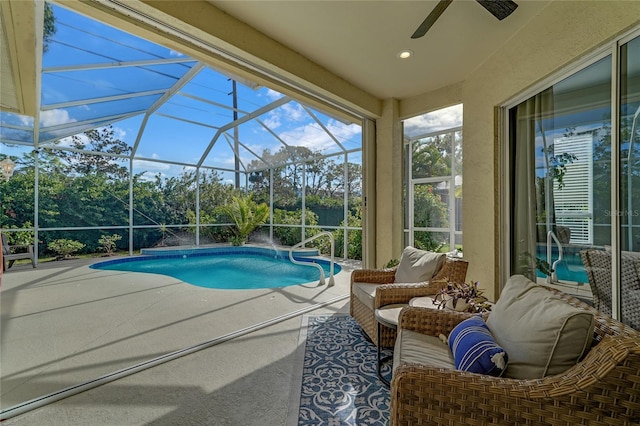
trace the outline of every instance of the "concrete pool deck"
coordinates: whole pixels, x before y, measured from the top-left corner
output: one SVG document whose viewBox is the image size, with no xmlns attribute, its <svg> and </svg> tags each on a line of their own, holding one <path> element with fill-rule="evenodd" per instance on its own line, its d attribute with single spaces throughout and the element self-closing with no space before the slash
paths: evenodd
<svg viewBox="0 0 640 426">
<path fill-rule="evenodd" d="M 348 313 L 348 297 L 351 266 L 340 262 L 343 269 L 335 278 L 335 286 L 329 287 L 312 283 L 275 289 L 247 290 L 219 290 L 196 287 L 167 276 L 91 269 L 89 265 L 105 258 L 44 263 L 35 268 L 17 264 L 3 275 L 0 297 L 1 321 L 0 359 L 1 367 L 0 408 L 4 410 L 29 400 L 195 345 L 290 314 L 291 317 L 244 335 L 136 373 L 6 420 L 2 425 L 129 425 L 142 424 L 285 425 L 289 405 L 293 366 L 303 310 L 317 304 L 327 304 L 309 313 Z"/>
</svg>

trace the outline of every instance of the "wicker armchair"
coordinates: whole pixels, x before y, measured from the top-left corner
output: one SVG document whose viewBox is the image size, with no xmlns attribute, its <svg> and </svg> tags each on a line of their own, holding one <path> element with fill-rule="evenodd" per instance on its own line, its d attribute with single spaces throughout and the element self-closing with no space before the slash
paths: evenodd
<svg viewBox="0 0 640 426">
<path fill-rule="evenodd" d="M 586 270 L 593 296 L 594 306 L 606 315 L 612 315 L 612 256 L 610 252 L 602 250 L 586 250 L 579 252 Z M 640 331 L 640 256 L 622 252 L 621 257 L 621 306 L 622 322 Z"/>
<path fill-rule="evenodd" d="M 583 360 L 562 374 L 531 380 L 500 378 L 442 368 L 434 368 L 413 364 L 403 364 L 396 369 L 391 385 L 391 425 L 481 425 L 485 424 L 524 425 L 640 425 L 640 332 L 612 319 L 577 299 L 552 289 L 548 289 L 567 303 L 592 312 L 595 318 L 594 339 L 592 347 Z M 409 307 L 402 310 L 399 327 L 431 335 L 447 334 L 459 323 L 472 314 Z"/>
<path fill-rule="evenodd" d="M 396 268 L 376 270 L 370 269 L 356 270 L 352 272 L 351 279 L 350 315 L 354 318 L 372 341 L 377 345 L 377 323 L 375 317 L 375 310 L 385 305 L 407 303 L 414 297 L 424 296 L 434 294 L 448 281 L 461 283 L 465 281 L 468 265 L 468 261 L 456 258 L 447 258 L 443 266 L 430 282 L 414 283 L 394 283 Z M 354 293 L 354 283 L 364 283 L 378 286 L 375 289 L 375 300 L 373 309 L 361 301 Z M 395 344 L 396 330 L 386 327 L 382 327 L 381 334 L 382 347 L 391 347 Z"/>
</svg>

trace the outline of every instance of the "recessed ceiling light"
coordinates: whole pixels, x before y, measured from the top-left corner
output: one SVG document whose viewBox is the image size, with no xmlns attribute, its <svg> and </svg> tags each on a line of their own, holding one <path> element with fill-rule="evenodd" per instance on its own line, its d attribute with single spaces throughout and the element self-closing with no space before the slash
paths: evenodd
<svg viewBox="0 0 640 426">
<path fill-rule="evenodd" d="M 402 50 L 404 51 L 400 51 L 397 55 L 398 58 L 403 59 L 407 59 L 413 56 L 413 51 L 409 50 Z"/>
</svg>

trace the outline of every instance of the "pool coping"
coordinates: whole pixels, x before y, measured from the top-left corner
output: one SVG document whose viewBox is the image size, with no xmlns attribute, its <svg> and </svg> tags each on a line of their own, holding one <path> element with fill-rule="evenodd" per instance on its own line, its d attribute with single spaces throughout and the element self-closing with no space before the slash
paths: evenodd
<svg viewBox="0 0 640 426">
<path fill-rule="evenodd" d="M 267 256 L 275 255 L 288 259 L 290 249 L 286 248 L 267 247 L 252 245 L 246 245 L 242 246 L 211 246 L 201 247 L 195 246 L 186 248 L 183 246 L 141 249 L 140 255 L 122 257 L 115 259 L 101 261 L 90 265 L 91 269 L 101 269 L 105 266 L 146 260 L 180 258 L 214 256 L 237 254 Z M 319 250 L 314 248 L 300 248 L 292 251 L 292 254 L 295 260 L 315 263 L 330 264 L 330 260 L 320 254 Z M 337 270 L 335 274 L 339 273 L 342 269 L 340 263 L 334 259 L 334 264 Z"/>
</svg>

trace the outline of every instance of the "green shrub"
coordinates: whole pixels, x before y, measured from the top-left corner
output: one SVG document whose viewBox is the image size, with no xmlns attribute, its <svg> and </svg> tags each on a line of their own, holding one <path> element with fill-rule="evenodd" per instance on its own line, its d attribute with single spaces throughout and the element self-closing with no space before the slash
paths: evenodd
<svg viewBox="0 0 640 426">
<path fill-rule="evenodd" d="M 296 225 L 300 226 L 302 223 L 302 209 L 291 211 L 278 209 L 274 209 L 274 237 L 280 245 L 292 246 L 298 243 L 303 239 L 301 237 L 302 231 L 300 227 L 277 226 L 280 225 Z M 321 229 L 317 226 L 318 222 L 318 216 L 310 210 L 306 208 L 305 219 L 305 237 L 308 238 L 321 232 Z M 317 247 L 322 244 L 317 240 L 310 243 L 310 246 Z"/>
<path fill-rule="evenodd" d="M 117 241 L 121 240 L 122 236 L 118 234 L 114 234 L 110 235 L 103 235 L 97 240 L 100 245 L 99 249 L 105 252 L 106 255 L 112 255 L 115 251 L 117 247 Z"/>
<path fill-rule="evenodd" d="M 9 245 L 28 245 L 33 244 L 34 238 L 34 231 L 20 230 L 22 231 L 8 232 L 3 233 Z M 28 228 L 32 227 L 32 223 L 29 221 L 25 221 L 21 228 Z M 18 226 L 12 225 L 7 228 L 12 229 L 18 229 Z"/>
<path fill-rule="evenodd" d="M 56 259 L 58 260 L 68 258 L 72 254 L 82 250 L 86 245 L 78 241 L 66 239 L 58 239 L 50 242 L 47 247 L 56 254 Z"/>
<path fill-rule="evenodd" d="M 252 198 L 251 194 L 247 195 L 233 195 L 230 203 L 226 205 L 222 206 L 222 210 L 232 221 L 234 225 L 231 229 L 234 235 L 231 239 L 233 246 L 239 246 L 245 243 L 249 235 L 253 232 L 255 228 L 265 223 L 269 217 L 269 207 L 264 203 L 257 204 Z"/>
<path fill-rule="evenodd" d="M 347 249 L 347 253 L 346 257 L 349 259 L 360 260 L 362 259 L 362 233 L 361 229 L 356 230 L 348 230 Z M 336 256 L 343 256 L 344 239 L 344 235 L 343 229 L 338 229 L 333 232 L 335 241 L 335 252 Z M 354 215 L 351 211 L 348 211 L 347 221 L 348 227 L 354 227 L 361 228 L 362 225 L 361 214 L 361 208 L 357 207 Z M 343 220 L 339 226 L 344 226 L 344 222 Z"/>
</svg>

